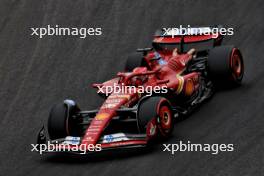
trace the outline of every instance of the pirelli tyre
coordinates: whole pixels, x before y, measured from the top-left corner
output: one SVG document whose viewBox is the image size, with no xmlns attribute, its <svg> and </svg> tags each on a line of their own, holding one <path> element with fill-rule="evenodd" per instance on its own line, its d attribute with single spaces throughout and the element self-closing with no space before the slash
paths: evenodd
<svg viewBox="0 0 264 176">
<path fill-rule="evenodd" d="M 210 50 L 207 62 L 208 62 L 208 71 L 210 76 L 213 81 L 224 86 L 227 86 L 240 85 L 243 78 L 244 72 L 244 64 L 242 55 L 239 49 L 233 46 L 220 46 L 214 48 Z"/>
<path fill-rule="evenodd" d="M 151 97 L 149 98 L 145 98 L 139 102 L 137 117 L 139 130 L 143 133 L 146 133 L 148 138 L 154 138 L 157 136 L 165 137 L 166 138 L 170 136 L 173 130 L 174 126 L 174 119 L 173 114 L 170 103 L 168 100 L 162 97 Z"/>
<path fill-rule="evenodd" d="M 78 136 L 78 129 L 76 121 L 73 117 L 74 114 L 80 110 L 74 101 L 70 100 L 66 100 L 62 103 L 56 104 L 51 110 L 49 115 L 48 122 L 48 131 L 50 139 L 52 140 L 66 137 L 67 136 Z"/>
</svg>

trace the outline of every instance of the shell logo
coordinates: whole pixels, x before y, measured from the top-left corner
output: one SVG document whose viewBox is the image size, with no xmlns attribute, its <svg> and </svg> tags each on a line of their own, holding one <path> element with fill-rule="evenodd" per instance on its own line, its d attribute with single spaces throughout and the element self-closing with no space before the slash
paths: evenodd
<svg viewBox="0 0 264 176">
<path fill-rule="evenodd" d="M 189 79 L 186 81 L 185 89 L 185 93 L 188 97 L 189 96 L 194 92 L 194 84 L 192 80 L 193 79 Z"/>
<path fill-rule="evenodd" d="M 103 120 L 109 117 L 109 114 L 107 113 L 100 113 L 96 115 L 96 119 L 99 120 Z"/>
</svg>

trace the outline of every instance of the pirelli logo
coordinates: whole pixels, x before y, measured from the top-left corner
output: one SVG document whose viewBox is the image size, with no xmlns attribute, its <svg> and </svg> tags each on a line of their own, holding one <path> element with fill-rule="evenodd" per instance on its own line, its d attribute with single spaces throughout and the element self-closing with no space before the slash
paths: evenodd
<svg viewBox="0 0 264 176">
<path fill-rule="evenodd" d="M 178 87 L 176 91 L 177 94 L 180 94 L 182 92 L 184 83 L 184 78 L 182 76 L 178 75 L 176 75 L 176 79 L 177 77 L 179 84 L 178 82 Z"/>
</svg>

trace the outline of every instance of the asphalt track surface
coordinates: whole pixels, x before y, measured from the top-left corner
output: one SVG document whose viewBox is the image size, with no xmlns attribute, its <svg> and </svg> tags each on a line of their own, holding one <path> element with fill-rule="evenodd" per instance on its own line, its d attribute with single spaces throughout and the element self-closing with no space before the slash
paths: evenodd
<svg viewBox="0 0 264 176">
<path fill-rule="evenodd" d="M 132 175 L 170 175 L 203 176 L 212 175 L 216 176 L 237 175 L 242 176 L 263 175 L 264 154 L 263 150 L 264 140 L 264 132 L 263 128 L 264 120 L 264 93 L 263 88 L 264 84 L 263 31 L 264 27 L 263 20 L 264 1 L 260 0 L 253 1 L 227 0 L 220 1 L 206 0 L 198 0 L 122 1 L 115 0 L 103 1 L 99 0 L 93 1 L 78 0 L 40 1 L 2 0 L 0 4 L 0 117 L 0 175 Z M 89 88 L 92 83 L 107 80 L 123 69 L 127 53 L 133 52 L 136 48 L 150 46 L 152 35 L 157 28 L 176 26 L 182 24 L 198 25 L 219 24 L 235 28 L 235 35 L 231 37 L 226 37 L 224 43 L 233 44 L 239 47 L 243 52 L 246 70 L 242 87 L 235 89 L 218 92 L 210 101 L 203 105 L 187 119 L 175 125 L 173 136 L 165 143 L 177 143 L 181 140 L 197 143 L 233 143 L 235 147 L 235 152 L 225 152 L 215 155 L 205 152 L 178 152 L 174 155 L 162 151 L 162 144 L 157 144 L 150 152 L 131 153 L 127 156 L 119 155 L 103 156 L 96 159 L 70 159 L 66 157 L 40 156 L 36 153 L 32 153 L 30 143 L 35 143 L 38 130 L 46 122 L 50 107 L 66 98 L 75 99 L 83 109 L 96 108 L 102 102 L 93 89 Z M 31 36 L 30 27 L 41 27 L 49 24 L 73 27 L 102 27 L 104 35 L 79 39 L 75 37 L 47 37 L 40 39 Z"/>
</svg>

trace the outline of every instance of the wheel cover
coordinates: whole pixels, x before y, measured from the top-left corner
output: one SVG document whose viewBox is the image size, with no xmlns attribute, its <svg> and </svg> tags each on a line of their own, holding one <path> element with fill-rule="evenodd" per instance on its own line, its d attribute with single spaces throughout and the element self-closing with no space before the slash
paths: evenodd
<svg viewBox="0 0 264 176">
<path fill-rule="evenodd" d="M 235 79 L 240 79 L 243 74 L 243 62 L 242 62 L 240 54 L 239 54 L 237 49 L 236 48 L 233 52 L 231 60 L 231 64 L 232 74 Z"/>
<path fill-rule="evenodd" d="M 164 106 L 162 106 L 159 111 L 160 122 L 162 130 L 164 130 L 165 133 L 167 133 L 171 130 L 172 126 L 172 114 L 169 108 L 170 107 Z"/>
</svg>

